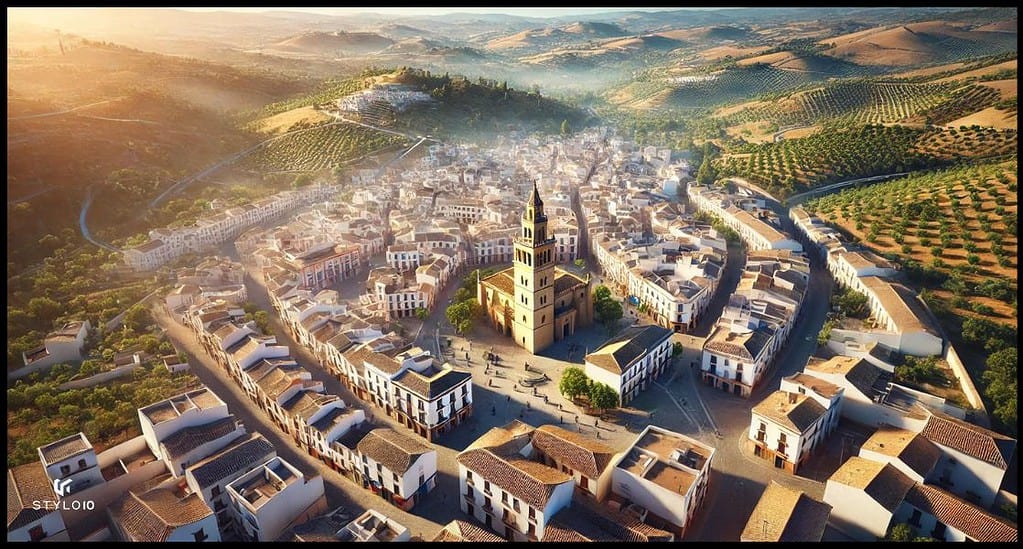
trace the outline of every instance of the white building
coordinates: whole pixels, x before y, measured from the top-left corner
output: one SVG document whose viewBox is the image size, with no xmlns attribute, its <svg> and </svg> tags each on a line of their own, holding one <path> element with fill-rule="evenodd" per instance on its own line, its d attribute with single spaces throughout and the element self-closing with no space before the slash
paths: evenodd
<svg viewBox="0 0 1023 549">
<path fill-rule="evenodd" d="M 88 320 L 65 323 L 61 328 L 50 333 L 45 337 L 43 345 L 22 353 L 24 365 L 42 369 L 46 367 L 65 362 L 79 362 L 82 358 L 81 353 L 87 336 L 91 326 Z"/>
<path fill-rule="evenodd" d="M 471 414 L 473 401 L 471 377 L 469 373 L 455 370 L 448 364 L 439 364 L 428 352 L 415 347 L 393 357 L 362 347 L 348 353 L 344 356 L 361 371 L 373 403 L 420 435 L 430 440 L 458 425 Z"/>
<path fill-rule="evenodd" d="M 243 474 L 256 468 L 276 456 L 276 452 L 268 440 L 258 433 L 252 433 L 237 440 L 229 447 L 192 465 L 185 470 L 185 478 L 188 488 L 200 497 L 215 514 L 217 525 L 222 533 L 232 529 L 237 531 L 242 525 L 234 523 L 234 514 L 230 509 L 231 501 L 226 490 L 227 485 Z"/>
<path fill-rule="evenodd" d="M 826 439 L 836 426 L 839 416 L 836 405 L 834 410 L 824 407 L 814 398 L 806 394 L 779 390 L 769 395 L 752 409 L 752 418 L 748 436 L 752 443 L 754 456 L 773 462 L 773 466 L 796 474 L 804 461 L 811 456 L 819 443 Z M 832 386 L 824 390 L 840 399 L 837 388 Z M 826 382 L 817 381 L 816 385 L 821 388 Z M 836 401 L 826 399 L 829 404 Z"/>
<path fill-rule="evenodd" d="M 657 326 L 632 326 L 585 357 L 585 373 L 591 379 L 608 385 L 619 394 L 620 404 L 624 406 L 644 390 L 666 370 L 670 364 L 672 353 L 671 330 Z"/>
<path fill-rule="evenodd" d="M 827 480 L 823 501 L 832 506 L 830 525 L 857 541 L 874 541 L 885 536 L 894 515 L 915 482 L 893 465 L 870 460 L 857 456 L 852 456 Z"/>
<path fill-rule="evenodd" d="M 683 538 L 687 526 L 703 502 L 706 493 L 711 465 L 715 450 L 708 446 L 684 435 L 650 425 L 641 432 L 634 443 L 614 465 L 611 501 L 629 502 L 628 506 L 648 524 L 675 534 L 679 539 Z"/>
<path fill-rule="evenodd" d="M 530 459 L 532 454 L 531 427 L 516 420 L 503 427 L 494 427 L 457 456 L 459 467 L 459 500 L 461 510 L 509 541 L 543 541 L 546 526 L 556 513 L 571 504 L 575 483 L 572 477 L 566 473 Z"/>
<path fill-rule="evenodd" d="M 323 513 L 327 508 L 322 476 L 307 477 L 299 470 L 279 457 L 274 457 L 260 466 L 239 477 L 227 485 L 226 490 L 231 500 L 237 523 L 244 529 L 244 538 L 253 541 L 274 541 L 288 528 L 306 521 Z"/>
<path fill-rule="evenodd" d="M 437 467 L 437 452 L 413 438 L 388 428 L 370 428 L 364 424 L 350 430 L 331 444 L 338 461 L 336 465 L 345 475 L 390 503 L 406 511 L 412 508 L 435 487 Z"/>
<path fill-rule="evenodd" d="M 62 515 L 57 508 L 58 496 L 54 490 L 53 484 L 47 476 L 44 467 L 37 461 L 8 469 L 7 480 L 7 542 L 52 541 L 70 541 Z"/>
<path fill-rule="evenodd" d="M 59 481 L 62 485 L 63 492 L 59 496 L 65 496 L 105 482 L 99 467 L 97 457 L 93 447 L 84 434 L 80 432 L 46 445 L 37 449 L 42 463 L 51 482 Z M 70 480 L 70 484 L 63 484 Z"/>
</svg>

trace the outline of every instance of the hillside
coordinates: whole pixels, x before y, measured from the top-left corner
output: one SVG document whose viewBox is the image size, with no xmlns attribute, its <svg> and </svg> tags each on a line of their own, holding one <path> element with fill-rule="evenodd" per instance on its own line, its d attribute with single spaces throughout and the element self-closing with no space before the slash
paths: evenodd
<svg viewBox="0 0 1023 549">
<path fill-rule="evenodd" d="M 485 48 L 491 50 L 501 50 L 545 47 L 565 41 L 569 39 L 576 39 L 574 35 L 554 27 L 547 27 L 545 28 L 527 30 L 492 40 L 486 43 Z"/>
<path fill-rule="evenodd" d="M 311 89 L 310 82 L 263 72 L 252 72 L 196 60 L 153 54 L 113 45 L 85 41 L 60 53 L 8 56 L 8 217 L 8 257 L 16 272 L 41 258 L 48 250 L 35 245 L 41 237 L 70 229 L 70 238 L 78 239 L 77 214 L 88 187 L 93 187 L 99 197 L 90 213 L 90 224 L 94 232 L 117 226 L 133 214 L 124 204 L 153 197 L 163 187 L 253 143 L 256 136 L 237 128 L 234 119 L 240 112 L 259 107 L 277 98 Z M 118 188 L 124 200 L 112 201 L 100 198 Z M 113 174 L 136 173 L 130 181 Z"/>
<path fill-rule="evenodd" d="M 847 190 L 806 202 L 805 207 L 877 252 L 901 263 L 903 273 L 939 319 L 993 414 L 1006 432 L 1015 433 L 1016 391 L 1000 391 L 985 373 L 992 353 L 1017 344 L 1018 234 L 1017 161 L 983 162 L 941 171 L 921 173 L 879 184 Z M 1016 379 L 1013 371 L 1008 379 Z"/>
<path fill-rule="evenodd" d="M 1016 33 L 976 30 L 943 21 L 931 21 L 897 26 L 872 28 L 845 35 L 823 39 L 818 43 L 834 47 L 826 51 L 829 55 L 861 65 L 900 67 L 927 63 L 953 61 L 970 57 L 994 54 L 1016 50 Z"/>
<path fill-rule="evenodd" d="M 628 35 L 630 33 L 618 25 L 613 23 L 607 23 L 584 21 L 579 21 L 560 27 L 564 32 L 572 34 L 584 35 L 588 37 L 605 38 Z"/>
<path fill-rule="evenodd" d="M 367 32 L 351 32 L 339 31 L 334 33 L 322 32 L 309 32 L 269 45 L 265 49 L 272 51 L 324 56 L 338 56 L 338 54 L 353 55 L 364 55 L 379 52 L 391 46 L 395 41 L 379 34 Z"/>
</svg>

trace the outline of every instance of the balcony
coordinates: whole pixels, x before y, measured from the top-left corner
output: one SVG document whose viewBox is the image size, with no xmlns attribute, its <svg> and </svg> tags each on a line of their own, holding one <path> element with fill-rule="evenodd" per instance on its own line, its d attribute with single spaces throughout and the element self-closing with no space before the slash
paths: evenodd
<svg viewBox="0 0 1023 549">
<path fill-rule="evenodd" d="M 762 431 L 756 433 L 756 440 L 759 442 L 766 442 L 766 432 Z"/>
<path fill-rule="evenodd" d="M 506 511 L 505 512 L 502 517 L 502 522 L 507 525 L 514 527 L 516 527 L 518 517 L 513 513 Z"/>
<path fill-rule="evenodd" d="M 494 509 L 492 504 L 490 501 L 486 501 L 481 507 L 487 513 L 493 515 L 494 513 Z"/>
</svg>

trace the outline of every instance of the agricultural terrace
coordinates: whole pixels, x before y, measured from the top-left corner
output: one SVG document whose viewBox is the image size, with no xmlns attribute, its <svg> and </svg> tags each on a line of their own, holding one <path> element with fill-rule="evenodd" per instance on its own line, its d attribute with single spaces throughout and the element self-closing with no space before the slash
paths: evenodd
<svg viewBox="0 0 1023 549">
<path fill-rule="evenodd" d="M 991 162 L 916 175 L 880 184 L 848 190 L 808 201 L 804 207 L 881 253 L 898 255 L 903 263 L 915 261 L 929 278 L 934 296 L 947 300 L 959 315 L 989 317 L 1016 326 L 1016 302 L 1018 232 L 1017 219 L 1017 162 Z M 1011 292 L 995 293 L 989 291 L 993 281 L 1002 281 L 1011 288 Z"/>
<path fill-rule="evenodd" d="M 779 196 L 786 196 L 809 188 L 850 179 L 937 167 L 949 161 L 964 158 L 981 158 L 1006 154 L 1015 150 L 1017 139 L 1015 130 L 998 130 L 976 126 L 970 128 L 948 129 L 934 128 L 927 130 L 898 126 L 871 125 L 851 128 L 828 124 L 818 133 L 799 139 L 787 139 L 776 143 L 744 144 L 730 150 L 717 161 L 720 175 L 743 177 Z"/>
<path fill-rule="evenodd" d="M 261 170 L 296 171 L 311 171 L 342 166 L 352 160 L 384 147 L 403 142 L 403 138 L 390 134 L 351 124 L 328 125 L 282 137 L 269 143 L 245 160 L 245 164 Z"/>
</svg>

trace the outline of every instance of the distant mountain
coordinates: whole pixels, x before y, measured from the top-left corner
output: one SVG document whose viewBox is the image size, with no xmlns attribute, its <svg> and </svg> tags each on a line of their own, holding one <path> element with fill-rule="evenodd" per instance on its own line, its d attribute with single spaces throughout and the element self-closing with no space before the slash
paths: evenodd
<svg viewBox="0 0 1023 549">
<path fill-rule="evenodd" d="M 362 55 L 380 52 L 393 45 L 395 41 L 389 38 L 374 33 L 364 32 L 351 32 L 339 31 L 334 33 L 322 32 L 308 32 L 276 43 L 265 49 L 276 51 L 320 55 L 333 55 L 340 51 L 347 54 L 358 54 Z"/>
<path fill-rule="evenodd" d="M 403 24 L 391 23 L 378 27 L 376 33 L 395 39 L 418 38 L 422 37 L 435 36 L 434 32 L 425 30 L 420 28 Z"/>
<path fill-rule="evenodd" d="M 607 38 L 621 36 L 626 36 L 631 34 L 616 24 L 587 21 L 578 21 L 560 28 L 567 33 L 584 35 L 592 37 Z"/>
<path fill-rule="evenodd" d="M 556 27 L 546 27 L 544 28 L 527 30 L 493 40 L 487 43 L 485 47 L 492 50 L 500 50 L 522 48 L 532 48 L 543 47 L 566 41 L 570 38 L 575 39 L 576 37 Z"/>
<path fill-rule="evenodd" d="M 420 37 L 414 37 L 401 40 L 391 44 L 381 53 L 424 53 L 441 48 L 442 44 Z"/>
</svg>

